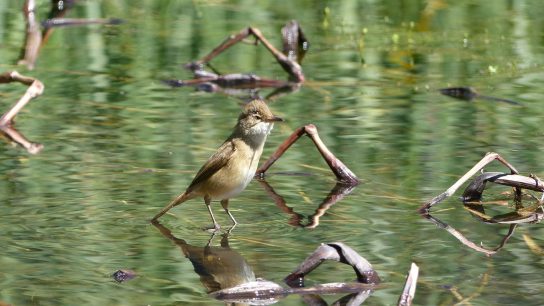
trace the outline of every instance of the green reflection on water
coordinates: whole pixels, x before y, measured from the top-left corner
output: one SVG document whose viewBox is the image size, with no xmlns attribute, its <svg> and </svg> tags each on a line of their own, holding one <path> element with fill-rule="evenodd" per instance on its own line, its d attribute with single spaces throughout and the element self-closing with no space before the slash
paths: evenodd
<svg viewBox="0 0 544 306">
<path fill-rule="evenodd" d="M 278 5 L 274 2 L 104 1 L 83 1 L 70 12 L 70 17 L 118 17 L 127 20 L 121 27 L 97 26 L 57 29 L 42 49 L 34 72 L 15 65 L 25 33 L 20 1 L 0 3 L 0 67 L 4 70 L 17 69 L 46 83 L 45 94 L 28 105 L 17 119 L 17 127 L 28 137 L 45 145 L 43 152 L 35 157 L 5 145 L 1 148 L 0 217 L 0 300 L 17 305 L 135 305 L 222 304 L 208 298 L 196 272 L 180 250 L 148 223 L 148 219 L 186 187 L 201 164 L 230 132 L 239 111 L 238 100 L 224 96 L 199 93 L 190 88 L 170 89 L 160 83 L 163 78 L 191 78 L 180 66 L 205 54 L 227 36 L 249 25 L 257 26 L 275 45 L 280 46 L 279 29 L 286 21 L 297 18 L 313 46 L 302 64 L 308 80 L 299 91 L 275 101 L 270 108 L 288 121 L 275 127 L 262 156 L 268 156 L 296 127 L 314 122 L 324 141 L 364 182 L 347 197 L 330 208 L 313 231 L 288 225 L 291 216 L 282 212 L 256 181 L 230 205 L 240 224 L 229 238 L 230 247 L 246 259 L 256 276 L 279 282 L 321 242 L 344 241 L 372 263 L 388 285 L 367 300 L 366 305 L 395 304 L 410 262 L 417 261 L 422 271 L 415 302 L 428 305 L 451 304 L 460 301 L 446 288 L 453 288 L 465 298 L 476 292 L 472 305 L 540 305 L 535 297 L 544 284 L 541 258 L 528 249 L 521 236 L 527 234 L 544 247 L 541 225 L 522 226 L 502 251 L 490 259 L 461 246 L 455 239 L 419 217 L 415 212 L 420 203 L 441 192 L 488 151 L 499 151 L 523 173 L 544 173 L 539 152 L 543 149 L 540 125 L 544 112 L 539 105 L 544 93 L 541 88 L 543 48 L 540 32 L 544 7 L 538 1 L 514 2 L 507 1 L 443 3 L 439 1 L 342 1 L 332 3 L 307 1 Z M 268 181 L 296 212 L 308 217 L 334 185 L 334 178 L 308 139 L 302 138 L 270 171 L 306 172 L 312 176 L 271 175 Z M 264 49 L 245 45 L 236 47 L 213 61 L 216 68 L 225 72 L 248 72 L 279 79 L 287 77 Z M 210 236 L 199 228 L 209 222 L 203 203 L 193 200 L 173 210 L 163 221 L 176 236 L 203 248 Z M 438 207 L 451 209 L 437 215 L 475 240 L 492 247 L 509 228 L 476 223 L 453 197 Z M 483 93 L 513 99 L 525 104 L 523 108 L 483 101 L 461 102 L 437 94 L 437 89 L 448 86 L 473 86 Z M 351 280 L 350 270 L 330 263 L 315 271 L 309 279 L 312 283 Z M 20 85 L 2 85 L 0 95 L 4 110 L 25 91 Z M 109 275 L 120 268 L 134 269 L 140 276 L 128 283 L 114 284 Z M 278 305 L 301 305 L 300 297 L 288 297 Z M 39 3 L 38 16 L 47 14 L 49 2 Z M 215 206 L 221 224 L 229 221 Z"/>
</svg>

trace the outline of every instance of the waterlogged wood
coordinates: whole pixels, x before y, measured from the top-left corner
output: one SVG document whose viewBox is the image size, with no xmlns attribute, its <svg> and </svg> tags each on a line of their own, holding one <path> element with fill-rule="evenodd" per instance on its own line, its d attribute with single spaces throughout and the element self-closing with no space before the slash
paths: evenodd
<svg viewBox="0 0 544 306">
<path fill-rule="evenodd" d="M 408 274 L 406 280 L 404 288 L 402 293 L 399 299 L 398 304 L 400 306 L 408 306 L 412 305 L 412 302 L 415 296 L 415 295 L 419 273 L 419 267 L 414 263 L 412 263 Z"/>
<path fill-rule="evenodd" d="M 439 90 L 442 94 L 450 97 L 458 99 L 467 101 L 471 101 L 478 98 L 479 99 L 490 101 L 502 102 L 514 105 L 522 105 L 521 103 L 508 99 L 482 95 L 477 92 L 474 88 L 470 87 L 453 87 L 449 88 L 444 88 Z"/>
<path fill-rule="evenodd" d="M 320 284 L 310 287 L 306 287 L 284 288 L 273 282 L 261 279 L 232 288 L 225 289 L 211 293 L 210 296 L 216 299 L 232 303 L 257 303 L 261 304 L 266 302 L 275 303 L 280 299 L 292 294 L 305 295 L 338 294 L 353 293 L 363 293 L 368 295 L 378 287 L 374 284 L 356 283 L 332 283 Z"/>
<path fill-rule="evenodd" d="M 55 0 L 51 1 L 51 9 L 47 19 L 41 23 L 38 20 L 36 14 L 36 0 L 26 0 L 23 6 L 23 12 L 26 22 L 26 31 L 25 40 L 18 63 L 20 65 L 24 65 L 30 70 L 34 69 L 40 49 L 46 44 L 53 31 L 53 28 L 64 26 L 76 26 L 94 24 L 102 24 L 117 25 L 123 23 L 123 20 L 116 18 L 105 19 L 101 18 L 92 19 L 74 18 L 62 18 L 74 4 L 76 0 Z"/>
<path fill-rule="evenodd" d="M 340 294 L 350 293 L 350 295 L 344 297 L 340 300 L 363 301 L 376 289 L 380 280 L 376 272 L 372 267 L 370 263 L 345 244 L 338 242 L 321 245 L 309 256 L 303 262 L 296 270 L 285 278 L 285 282 L 289 285 L 289 288 L 285 288 L 273 282 L 262 279 L 244 283 L 233 287 L 220 290 L 210 293 L 210 296 L 225 302 L 271 304 L 288 295 L 295 294 L 310 296 L 312 300 L 321 300 L 318 295 L 325 294 Z M 359 283 L 331 283 L 321 284 L 309 287 L 304 287 L 303 277 L 308 274 L 320 265 L 324 260 L 331 260 L 347 264 L 353 267 L 358 279 Z"/>
<path fill-rule="evenodd" d="M 285 25 L 282 29 L 283 47 L 283 53 L 275 48 L 264 36 L 259 29 L 252 27 L 245 28 L 238 33 L 228 37 L 208 54 L 200 59 L 185 65 L 186 68 L 193 72 L 194 78 L 190 80 L 164 80 L 163 82 L 173 87 L 192 86 L 201 91 L 213 93 L 222 93 L 243 98 L 261 98 L 258 93 L 261 88 L 274 88 L 275 90 L 266 96 L 266 100 L 275 99 L 282 95 L 298 91 L 305 78 L 300 64 L 309 47 L 309 43 L 297 21 L 293 20 Z M 261 77 L 254 74 L 237 73 L 225 74 L 205 70 L 205 66 L 211 67 L 210 61 L 231 47 L 241 42 L 245 42 L 250 36 L 255 38 L 255 45 L 261 43 L 270 52 L 277 62 L 289 75 L 289 79 L 285 81 Z"/>
<path fill-rule="evenodd" d="M 192 70 L 201 70 L 203 66 L 208 63 L 214 58 L 229 48 L 251 36 L 252 36 L 256 39 L 255 44 L 258 42 L 262 43 L 265 47 L 273 56 L 280 65 L 290 76 L 294 82 L 304 82 L 304 76 L 300 64 L 275 48 L 264 36 L 259 29 L 253 27 L 249 27 L 242 30 L 238 33 L 229 37 L 207 55 L 193 63 L 188 64 L 186 67 Z"/>
<path fill-rule="evenodd" d="M 497 153 L 493 152 L 489 152 L 476 164 L 456 182 L 444 192 L 433 198 L 427 202 L 422 205 L 418 211 L 422 214 L 428 214 L 431 207 L 439 203 L 452 195 L 467 181 L 487 165 L 496 159 L 498 161 L 511 170 L 511 174 L 519 174 L 515 167 L 509 163 Z M 516 188 L 516 193 L 520 194 L 521 192 L 519 186 L 512 186 Z M 538 186 L 542 183 L 538 180 Z M 478 188 L 470 187 L 477 190 Z"/>
<path fill-rule="evenodd" d="M 117 25 L 121 24 L 125 21 L 117 18 L 55 18 L 51 19 L 47 19 L 40 24 L 46 29 L 54 27 L 75 26 L 79 26 L 96 24 L 109 25 Z"/>
<path fill-rule="evenodd" d="M 16 130 L 13 126 L 13 120 L 23 107 L 27 105 L 30 101 L 43 93 L 44 89 L 43 83 L 38 80 L 28 76 L 24 76 L 15 71 L 11 71 L 0 74 L 0 84 L 4 83 L 17 82 L 29 86 L 28 88 L 21 98 L 5 113 L 0 118 L 0 131 L 5 137 L 26 149 L 31 154 L 37 154 L 43 149 L 43 145 L 27 140 L 25 136 Z"/>
<path fill-rule="evenodd" d="M 283 280 L 291 287 L 304 287 L 304 277 L 320 265 L 326 260 L 331 260 L 350 265 L 354 270 L 357 276 L 357 280 L 362 283 L 373 284 L 378 284 L 380 279 L 377 273 L 369 262 L 348 246 L 340 242 L 336 242 L 334 243 L 322 244 L 309 256 L 304 260 L 302 264 L 298 267 Z"/>
<path fill-rule="evenodd" d="M 18 82 L 29 86 L 25 93 L 16 103 L 16 104 L 0 117 L 0 126 L 10 125 L 12 121 L 22 108 L 32 100 L 43 93 L 44 87 L 43 83 L 36 79 L 29 77 L 24 76 L 15 71 L 10 71 L 0 75 L 0 83 Z"/>
<path fill-rule="evenodd" d="M 336 177 L 339 182 L 349 185 L 355 185 L 359 184 L 359 180 L 355 174 L 339 159 L 330 151 L 320 138 L 316 126 L 312 124 L 309 124 L 304 126 L 297 128 L 278 148 L 264 164 L 259 167 L 256 172 L 256 176 L 263 178 L 266 172 L 298 139 L 305 135 L 309 136 L 316 147 Z"/>
<path fill-rule="evenodd" d="M 26 0 L 23 6 L 23 12 L 26 22 L 26 30 L 25 43 L 23 47 L 21 58 L 18 63 L 20 65 L 26 65 L 29 70 L 33 69 L 35 64 L 42 41 L 42 35 L 40 31 L 40 26 L 37 20 L 35 11 L 36 7 L 35 0 Z"/>
</svg>

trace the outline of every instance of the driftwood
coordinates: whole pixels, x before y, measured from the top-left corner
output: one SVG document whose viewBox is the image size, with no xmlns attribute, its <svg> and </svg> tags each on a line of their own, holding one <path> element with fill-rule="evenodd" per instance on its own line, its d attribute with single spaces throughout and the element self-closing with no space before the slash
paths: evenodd
<svg viewBox="0 0 544 306">
<path fill-rule="evenodd" d="M 454 98 L 467 101 L 472 101 L 475 99 L 480 99 L 490 101 L 498 102 L 502 102 L 514 105 L 522 105 L 521 103 L 508 99 L 501 98 L 483 95 L 477 92 L 474 88 L 470 87 L 452 87 L 450 88 L 444 88 L 439 90 L 441 94 Z"/>
<path fill-rule="evenodd" d="M 419 210 L 421 214 L 428 214 L 431 208 L 435 205 L 454 194 L 461 186 L 488 164 L 495 160 L 500 162 L 510 170 L 511 174 L 493 172 L 491 173 L 484 173 L 482 177 L 481 175 L 468 186 L 463 195 L 463 200 L 479 199 L 485 187 L 486 182 L 490 182 L 513 187 L 515 190 L 516 197 L 520 198 L 523 189 L 533 190 L 539 192 L 544 192 L 544 183 L 537 177 L 533 175 L 527 176 L 520 175 L 516 168 L 509 163 L 497 153 L 489 152 L 476 164 L 456 182 L 444 192 L 433 198 L 424 204 Z"/>
<path fill-rule="evenodd" d="M 165 80 L 164 82 L 173 87 L 192 86 L 201 91 L 219 93 L 247 98 L 245 94 L 249 93 L 249 98 L 260 98 L 258 91 L 263 88 L 274 88 L 275 90 L 264 98 L 268 101 L 284 94 L 293 92 L 298 90 L 305 79 L 301 66 L 302 60 L 309 47 L 309 43 L 297 21 L 292 20 L 282 28 L 283 50 L 279 51 L 266 39 L 259 29 L 252 27 L 245 28 L 238 33 L 229 37 L 207 55 L 196 61 L 186 64 L 186 68 L 193 72 L 194 78 L 190 80 Z M 264 78 L 254 74 L 235 73 L 227 74 L 220 74 L 210 65 L 210 61 L 237 43 L 243 42 L 250 37 L 255 37 L 254 45 L 261 43 L 269 51 L 279 64 L 289 75 L 289 79 L 285 81 L 268 78 Z M 204 70 L 207 65 L 212 71 Z"/>
<path fill-rule="evenodd" d="M 447 231 L 465 245 L 474 250 L 485 254 L 489 256 L 493 255 L 505 246 L 506 243 L 513 234 L 518 224 L 536 223 L 541 221 L 544 217 L 543 199 L 544 195 L 544 183 L 535 175 L 524 176 L 519 174 L 516 168 L 509 163 L 498 154 L 492 152 L 487 154 L 474 166 L 447 190 L 424 204 L 419 210 L 422 216 L 433 223 Z M 460 232 L 430 214 L 430 208 L 439 203 L 456 192 L 456 190 L 488 164 L 497 159 L 510 170 L 510 173 L 496 172 L 484 172 L 476 177 L 465 189 L 461 198 L 464 204 L 465 209 L 482 222 L 496 224 L 506 224 L 510 225 L 508 232 L 502 239 L 500 244 L 496 247 L 492 249 L 486 248 L 473 242 L 467 238 Z M 484 203 L 480 202 L 487 183 L 493 183 L 512 187 L 514 190 L 514 197 L 515 207 L 514 211 L 508 213 L 490 216 L 485 213 Z M 526 207 L 523 206 L 522 201 L 524 195 L 523 190 L 542 192 L 543 196 L 536 200 L 536 204 Z"/>
<path fill-rule="evenodd" d="M 398 306 L 410 306 L 415 296 L 417 281 L 419 274 L 419 267 L 414 263 L 412 263 L 408 274 L 406 280 L 404 288 L 398 302 Z"/>
<path fill-rule="evenodd" d="M 5 113 L 0 118 L 0 132 L 10 140 L 26 149 L 30 154 L 36 154 L 40 152 L 43 147 L 43 145 L 29 141 L 19 132 L 13 127 L 13 121 L 15 117 L 25 105 L 29 103 L 30 101 L 43 93 L 44 87 L 43 83 L 36 79 L 22 75 L 15 71 L 11 71 L 0 74 L 0 84 L 3 83 L 18 82 L 23 84 L 29 86 L 24 95 Z"/>
<path fill-rule="evenodd" d="M 261 279 L 230 288 L 211 293 L 212 297 L 226 302 L 237 303 L 245 303 L 268 304 L 275 303 L 279 299 L 292 294 L 302 295 L 304 302 L 310 305 L 327 305 L 323 299 L 318 295 L 327 294 L 351 293 L 336 301 L 334 305 L 358 305 L 368 298 L 379 283 L 380 279 L 370 263 L 345 244 L 338 242 L 334 243 L 322 244 L 291 273 L 283 280 L 290 288 L 285 288 L 275 283 Z M 304 277 L 310 273 L 326 260 L 332 260 L 352 266 L 357 276 L 358 283 L 333 283 L 321 284 L 309 287 L 304 287 Z"/>
<path fill-rule="evenodd" d="M 289 138 L 284 141 L 266 162 L 257 169 L 256 176 L 262 178 L 265 176 L 265 172 L 284 154 L 287 149 L 300 138 L 305 135 L 311 138 L 316 147 L 340 183 L 353 186 L 359 184 L 359 180 L 355 174 L 339 159 L 330 151 L 320 138 L 316 126 L 312 124 L 308 124 L 297 129 L 293 132 Z"/>
</svg>

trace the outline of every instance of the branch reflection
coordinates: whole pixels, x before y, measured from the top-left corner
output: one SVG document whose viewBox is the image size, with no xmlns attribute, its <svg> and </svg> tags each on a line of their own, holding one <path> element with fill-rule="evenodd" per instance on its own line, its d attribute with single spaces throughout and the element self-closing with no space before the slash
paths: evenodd
<svg viewBox="0 0 544 306">
<path fill-rule="evenodd" d="M 293 208 L 288 206 L 284 198 L 276 192 L 270 184 L 265 179 L 258 179 L 258 181 L 275 203 L 278 208 L 291 216 L 287 224 L 297 227 L 310 228 L 314 228 L 318 226 L 321 218 L 331 206 L 340 201 L 347 195 L 348 195 L 355 189 L 357 185 L 349 185 L 337 182 L 315 211 L 311 216 L 308 216 L 308 224 L 303 224 L 304 216 L 296 212 Z"/>
<path fill-rule="evenodd" d="M 424 214 L 422 216 L 439 227 L 445 230 L 457 239 L 462 243 L 468 247 L 474 250 L 485 254 L 489 256 L 493 255 L 503 248 L 509 239 L 513 234 L 517 224 L 511 224 L 508 233 L 503 237 L 499 245 L 493 249 L 489 249 L 475 243 L 467 238 L 460 232 L 446 223 L 435 217 L 429 214 Z"/>
</svg>

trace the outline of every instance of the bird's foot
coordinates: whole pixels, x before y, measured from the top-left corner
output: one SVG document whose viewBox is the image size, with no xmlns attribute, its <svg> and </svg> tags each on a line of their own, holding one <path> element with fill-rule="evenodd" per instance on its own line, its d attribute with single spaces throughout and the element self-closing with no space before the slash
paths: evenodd
<svg viewBox="0 0 544 306">
<path fill-rule="evenodd" d="M 215 223 L 211 225 L 203 228 L 203 230 L 207 230 L 206 231 L 214 233 L 220 230 L 220 228 L 221 228 L 219 224 Z"/>
</svg>

